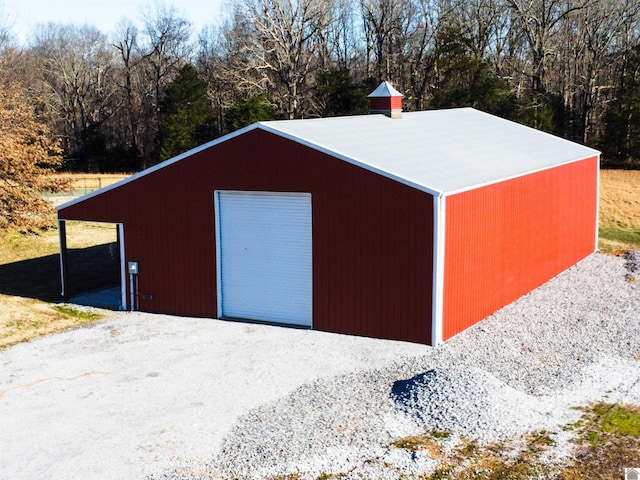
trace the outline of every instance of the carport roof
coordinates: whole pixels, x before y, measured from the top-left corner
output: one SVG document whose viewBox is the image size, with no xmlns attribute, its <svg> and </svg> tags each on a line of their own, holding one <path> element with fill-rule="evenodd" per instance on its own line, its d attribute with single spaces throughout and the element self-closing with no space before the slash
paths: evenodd
<svg viewBox="0 0 640 480">
<path fill-rule="evenodd" d="M 392 119 L 383 115 L 369 115 L 315 119 L 263 122 L 261 128 L 334 155 L 432 193 L 452 193 L 599 155 L 597 150 L 470 108 L 453 109 L 403 113 L 401 118 Z"/>
</svg>

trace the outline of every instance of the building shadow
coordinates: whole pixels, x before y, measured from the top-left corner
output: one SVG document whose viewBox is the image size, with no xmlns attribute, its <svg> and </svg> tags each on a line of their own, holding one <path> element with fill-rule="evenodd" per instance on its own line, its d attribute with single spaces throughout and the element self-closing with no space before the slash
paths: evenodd
<svg viewBox="0 0 640 480">
<path fill-rule="evenodd" d="M 55 254 L 42 257 L 0 265 L 0 294 L 31 298 L 51 302 L 62 302 L 61 291 L 60 268 L 60 260 L 59 255 Z M 67 296 L 70 297 L 85 292 L 109 286 L 120 284 L 120 265 L 119 250 L 117 242 L 79 249 L 68 249 Z"/>
</svg>

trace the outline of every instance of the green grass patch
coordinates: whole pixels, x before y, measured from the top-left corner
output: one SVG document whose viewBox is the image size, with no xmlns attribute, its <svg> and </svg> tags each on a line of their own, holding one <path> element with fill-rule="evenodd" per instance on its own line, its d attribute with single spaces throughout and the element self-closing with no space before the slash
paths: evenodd
<svg viewBox="0 0 640 480">
<path fill-rule="evenodd" d="M 640 406 L 602 403 L 597 403 L 585 409 L 581 420 L 573 424 L 572 428 L 576 435 L 576 451 L 575 460 L 564 468 L 559 477 L 564 479 L 601 478 L 621 478 L 625 468 L 640 464 Z"/>
<path fill-rule="evenodd" d="M 424 479 L 440 479 L 449 478 L 495 480 L 510 479 L 554 478 L 552 468 L 540 459 L 541 454 L 555 444 L 549 432 L 543 430 L 526 435 L 517 441 L 511 441 L 507 440 L 486 445 L 479 445 L 476 441 L 465 439 L 444 458 L 442 464 L 429 476 Z"/>
<path fill-rule="evenodd" d="M 418 436 L 408 436 L 397 440 L 393 441 L 391 445 L 396 448 L 412 451 L 416 451 L 423 448 L 428 437 Z"/>
<path fill-rule="evenodd" d="M 437 439 L 446 439 L 450 438 L 451 434 L 450 432 L 446 431 L 437 430 L 433 430 L 429 433 L 431 437 Z"/>
<path fill-rule="evenodd" d="M 446 480 L 452 478 L 453 469 L 450 467 L 446 467 L 442 468 L 436 468 L 432 473 L 432 474 L 426 477 L 425 480 Z"/>
<path fill-rule="evenodd" d="M 610 224 L 608 225 L 601 225 L 599 228 L 599 234 L 600 238 L 620 243 L 634 245 L 640 249 L 640 230 Z"/>
<path fill-rule="evenodd" d="M 596 415 L 602 432 L 636 437 L 640 437 L 640 410 L 627 407 L 616 404 L 613 405 L 601 403 L 593 406 L 593 413 Z"/>
<path fill-rule="evenodd" d="M 392 447 L 415 452 L 419 450 L 427 450 L 432 457 L 437 457 L 442 454 L 441 447 L 439 440 L 447 439 L 451 436 L 450 432 L 437 430 L 433 430 L 422 435 L 408 436 L 397 439 L 391 443 Z"/>
<path fill-rule="evenodd" d="M 84 320 L 88 322 L 97 320 L 103 318 L 103 315 L 93 312 L 81 310 L 76 309 L 67 305 L 55 305 L 54 309 L 59 312 L 66 315 L 69 318 Z"/>
</svg>

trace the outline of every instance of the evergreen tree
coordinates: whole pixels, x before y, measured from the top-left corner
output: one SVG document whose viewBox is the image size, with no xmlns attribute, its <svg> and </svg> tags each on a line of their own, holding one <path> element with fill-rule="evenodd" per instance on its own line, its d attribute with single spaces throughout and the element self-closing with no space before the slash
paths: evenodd
<svg viewBox="0 0 640 480">
<path fill-rule="evenodd" d="M 319 112 L 321 116 L 328 117 L 345 115 L 364 114 L 368 113 L 369 103 L 367 96 L 377 85 L 368 85 L 363 89 L 352 83 L 349 70 L 345 69 L 339 70 L 329 70 L 319 74 L 318 83 L 316 91 Z"/>
<path fill-rule="evenodd" d="M 199 145 L 213 138 L 214 134 L 212 113 L 207 96 L 207 84 L 200 77 L 192 65 L 186 64 L 168 87 L 161 100 L 160 107 L 159 149 L 161 161 L 175 156 Z"/>
<path fill-rule="evenodd" d="M 432 107 L 437 109 L 469 106 L 507 118 L 513 118 L 515 114 L 516 101 L 508 83 L 496 76 L 493 69 L 487 62 L 472 55 L 469 39 L 465 38 L 458 30 L 452 27 L 445 27 L 438 34 L 436 40 L 436 79 L 432 95 Z"/>
<path fill-rule="evenodd" d="M 256 122 L 263 121 L 273 120 L 275 113 L 275 107 L 269 95 L 265 94 L 256 94 L 237 103 L 230 108 L 226 117 L 226 122 L 228 131 L 234 131 Z"/>
</svg>

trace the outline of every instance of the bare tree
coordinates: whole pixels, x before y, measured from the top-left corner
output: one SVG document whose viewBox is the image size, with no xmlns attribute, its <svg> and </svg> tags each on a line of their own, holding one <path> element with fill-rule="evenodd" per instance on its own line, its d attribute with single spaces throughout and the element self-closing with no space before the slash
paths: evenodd
<svg viewBox="0 0 640 480">
<path fill-rule="evenodd" d="M 118 73 L 116 77 L 122 98 L 121 109 L 124 113 L 122 122 L 126 124 L 126 130 L 122 136 L 122 141 L 135 157 L 142 157 L 145 149 L 140 140 L 140 128 L 143 118 L 144 109 L 143 102 L 148 86 L 144 84 L 143 75 L 142 57 L 139 53 L 137 28 L 132 22 L 124 20 L 118 27 L 113 46 L 117 50 L 119 57 Z"/>
<path fill-rule="evenodd" d="M 324 69 L 344 70 L 352 72 L 363 65 L 361 58 L 365 55 L 359 33 L 359 18 L 353 0 L 337 0 L 332 3 L 332 9 L 329 15 L 330 20 L 327 28 L 325 41 L 321 48 L 323 58 L 322 63 Z"/>
<path fill-rule="evenodd" d="M 226 111 L 233 105 L 240 88 L 238 75 L 238 71 L 233 68 L 233 63 L 229 48 L 228 38 L 222 29 L 207 27 L 200 33 L 198 43 L 198 53 L 196 65 L 201 75 L 207 83 L 207 93 L 216 121 L 216 127 L 218 135 L 226 134 L 225 121 Z"/>
<path fill-rule="evenodd" d="M 252 49 L 245 54 L 248 62 L 278 100 L 285 117 L 290 119 L 301 117 L 310 111 L 310 107 L 307 103 L 313 72 L 319 67 L 319 45 L 318 38 L 324 35 L 330 20 L 331 2 L 320 0 L 249 0 L 237 10 L 248 22 L 253 31 L 252 44 L 246 46 Z"/>
<path fill-rule="evenodd" d="M 83 156 L 91 140 L 89 134 L 114 112 L 111 101 L 114 93 L 114 83 L 112 78 L 114 59 L 114 52 L 109 46 L 104 35 L 95 28 L 87 26 L 78 27 L 71 25 L 49 24 L 38 29 L 35 34 L 32 52 L 35 56 L 40 77 L 45 87 L 47 103 L 53 118 L 59 117 L 62 123 L 63 141 L 64 148 L 67 154 Z"/>
<path fill-rule="evenodd" d="M 154 10 L 148 13 L 144 20 L 145 27 L 144 34 L 140 47 L 143 56 L 149 84 L 148 97 L 144 99 L 148 109 L 145 145 L 157 145 L 157 136 L 160 129 L 159 120 L 160 99 L 166 87 L 172 80 L 189 57 L 190 50 L 191 24 L 187 19 L 180 15 L 175 7 L 169 7 L 162 3 L 157 3 Z M 157 161 L 157 152 L 144 152 L 142 166 L 146 167 Z"/>
<path fill-rule="evenodd" d="M 191 31 L 191 23 L 179 14 L 175 7 L 169 7 L 164 4 L 158 3 L 153 11 L 145 17 L 144 42 L 141 47 L 145 52 L 145 58 L 149 67 L 152 80 L 156 105 L 166 84 L 185 62 L 189 55 Z"/>
<path fill-rule="evenodd" d="M 562 96 L 564 104 L 567 110 L 565 132 L 567 137 L 580 142 L 587 142 L 590 136 L 595 133 L 597 117 L 604 113 L 603 108 L 596 108 L 596 105 L 606 103 L 606 98 L 611 95 L 614 85 L 611 81 L 612 75 L 612 67 L 623 53 L 616 44 L 623 46 L 620 41 L 624 36 L 624 24 L 638 15 L 640 5 L 612 0 L 600 0 L 588 3 L 576 14 L 566 19 L 562 26 L 557 62 L 558 66 L 557 77 L 559 81 L 558 89 Z"/>
<path fill-rule="evenodd" d="M 4 3 L 0 0 L 0 54 L 9 46 L 11 38 L 11 32 L 8 11 L 4 8 Z"/>
<path fill-rule="evenodd" d="M 415 23 L 406 41 L 404 48 L 404 63 L 407 69 L 407 77 L 404 81 L 407 94 L 405 98 L 411 109 L 418 110 L 423 110 L 427 104 L 430 85 L 435 74 L 435 64 L 436 58 L 434 53 L 436 36 L 443 23 L 442 19 L 450 13 L 450 7 L 444 7 L 436 0 L 419 0 L 416 4 L 417 9 Z"/>
<path fill-rule="evenodd" d="M 549 56 L 553 55 L 555 46 L 554 37 L 559 30 L 561 22 L 571 14 L 583 8 L 586 1 L 564 0 L 506 0 L 506 4 L 512 11 L 519 28 L 529 48 L 530 58 L 530 74 L 532 82 L 532 91 L 537 92 L 544 91 L 546 68 Z"/>
<path fill-rule="evenodd" d="M 415 20 L 418 14 L 415 3 L 411 1 L 391 0 L 360 0 L 360 6 L 362 15 L 368 55 L 373 54 L 373 62 L 377 81 L 384 80 L 400 83 L 401 79 L 400 71 L 403 64 L 403 52 L 416 26 Z"/>
</svg>

